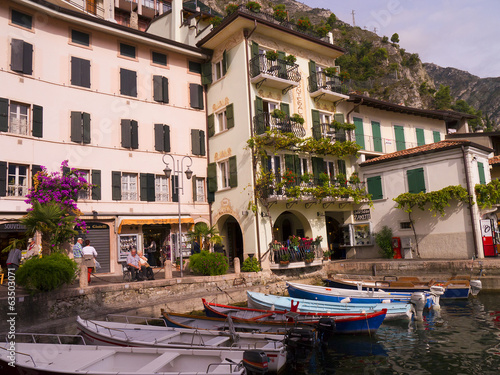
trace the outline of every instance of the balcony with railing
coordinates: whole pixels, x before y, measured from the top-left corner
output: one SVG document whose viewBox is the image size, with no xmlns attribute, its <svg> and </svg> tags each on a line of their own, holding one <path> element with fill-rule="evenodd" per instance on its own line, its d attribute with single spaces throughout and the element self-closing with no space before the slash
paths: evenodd
<svg viewBox="0 0 500 375">
<path fill-rule="evenodd" d="M 104 18 L 104 13 L 103 2 L 99 0 L 64 0 L 73 6 L 78 9 L 82 11 L 95 16 L 102 19 Z"/>
<path fill-rule="evenodd" d="M 304 137 L 306 133 L 305 129 L 303 125 L 297 122 L 288 116 L 286 116 L 283 118 L 278 118 L 274 117 L 269 113 L 264 112 L 254 116 L 254 130 L 256 134 L 262 134 L 266 131 L 273 130 L 278 131 L 282 133 L 292 133 L 298 137 Z"/>
<path fill-rule="evenodd" d="M 292 64 L 284 60 L 278 59 L 270 59 L 265 54 L 261 54 L 254 57 L 250 60 L 250 68 L 251 82 L 256 84 L 257 88 L 258 88 L 264 84 L 268 87 L 280 89 L 285 93 L 291 89 L 298 86 L 301 79 L 301 75 L 297 64 Z"/>
<path fill-rule="evenodd" d="M 332 142 L 346 142 L 347 138 L 345 130 L 339 130 L 337 129 L 329 123 L 323 123 L 321 124 L 313 125 L 313 137 L 317 140 L 324 139 L 328 139 Z"/>
<path fill-rule="evenodd" d="M 322 264 L 323 260 L 323 251 L 319 245 L 314 243 L 313 239 L 309 238 L 301 238 L 297 243 L 293 243 L 290 241 L 281 242 L 275 241 L 269 245 L 270 261 L 270 269 L 300 268 L 308 266 L 318 266 Z"/>
<path fill-rule="evenodd" d="M 332 101 L 336 101 L 342 99 L 348 99 L 349 86 L 345 83 L 338 77 L 334 76 L 327 76 L 324 71 L 320 71 L 313 74 L 308 77 L 308 88 L 311 96 L 317 101 L 321 99 Z"/>
</svg>

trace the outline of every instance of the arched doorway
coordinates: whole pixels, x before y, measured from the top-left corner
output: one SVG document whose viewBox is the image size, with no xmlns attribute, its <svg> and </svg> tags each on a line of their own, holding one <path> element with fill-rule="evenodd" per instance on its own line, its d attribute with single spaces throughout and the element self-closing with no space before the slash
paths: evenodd
<svg viewBox="0 0 500 375">
<path fill-rule="evenodd" d="M 223 250 L 225 254 L 229 259 L 231 264 L 233 261 L 237 256 L 240 260 L 240 265 L 243 261 L 244 255 L 243 237 L 242 233 L 241 228 L 238 222 L 233 216 L 229 215 L 225 215 L 218 219 L 217 226 L 218 226 L 220 235 L 223 237 Z"/>
<path fill-rule="evenodd" d="M 330 250 L 332 254 L 332 259 L 341 259 L 345 258 L 345 250 L 340 248 L 342 232 L 341 230 L 340 223 L 334 218 L 330 215 L 327 214 L 325 218 L 326 222 L 327 240 L 329 252 Z"/>
<path fill-rule="evenodd" d="M 285 211 L 281 213 L 275 221 L 273 229 L 274 231 L 275 239 L 282 242 L 286 241 L 289 237 L 293 235 L 301 237 L 312 237 L 312 231 L 308 221 L 300 212 L 294 211 Z"/>
</svg>

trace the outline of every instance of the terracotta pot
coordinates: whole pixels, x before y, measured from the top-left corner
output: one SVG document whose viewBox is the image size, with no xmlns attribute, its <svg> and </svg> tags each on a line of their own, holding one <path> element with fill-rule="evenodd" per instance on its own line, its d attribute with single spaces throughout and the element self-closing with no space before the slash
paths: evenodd
<svg viewBox="0 0 500 375">
<path fill-rule="evenodd" d="M 280 261 L 280 265 L 287 265 L 291 262 L 288 261 Z"/>
</svg>

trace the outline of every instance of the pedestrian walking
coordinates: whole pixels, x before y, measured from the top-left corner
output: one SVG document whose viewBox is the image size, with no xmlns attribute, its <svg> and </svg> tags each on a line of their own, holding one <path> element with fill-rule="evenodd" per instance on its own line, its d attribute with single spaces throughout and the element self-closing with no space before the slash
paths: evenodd
<svg viewBox="0 0 500 375">
<path fill-rule="evenodd" d="M 97 256 L 98 256 L 96 249 L 92 246 L 90 246 L 90 240 L 85 240 L 85 247 L 83 247 L 82 252 L 83 256 L 87 255 L 91 255 L 92 256 L 91 260 L 93 261 L 89 264 L 87 264 L 88 274 L 88 283 L 91 283 L 91 274 L 95 266 Z M 92 266 L 88 265 L 92 264 Z"/>
</svg>

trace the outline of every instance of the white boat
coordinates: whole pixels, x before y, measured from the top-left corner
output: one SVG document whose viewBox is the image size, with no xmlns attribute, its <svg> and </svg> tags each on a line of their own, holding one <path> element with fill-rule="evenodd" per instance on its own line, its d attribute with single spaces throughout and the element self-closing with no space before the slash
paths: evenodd
<svg viewBox="0 0 500 375">
<path fill-rule="evenodd" d="M 21 374 L 39 375 L 60 374 L 113 375 L 207 375 L 215 374 L 222 375 L 246 375 L 246 370 L 243 364 L 243 358 L 244 352 L 227 350 L 170 349 L 154 348 L 140 348 L 109 346 L 75 345 L 32 343 L 16 343 L 12 349 L 9 343 L 0 343 L 0 367 L 2 375 Z M 255 356 L 248 357 L 256 361 Z"/>
<path fill-rule="evenodd" d="M 176 348 L 186 349 L 242 351 L 253 349 L 258 349 L 264 352 L 269 358 L 269 372 L 279 372 L 286 363 L 286 348 L 283 342 L 285 336 L 276 334 L 246 333 L 241 332 L 235 333 L 212 330 L 202 330 L 137 324 L 109 321 L 84 320 L 77 316 L 77 326 L 86 342 L 93 345 L 113 345 L 135 347 Z"/>
</svg>

